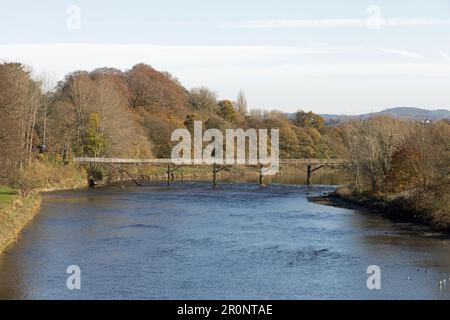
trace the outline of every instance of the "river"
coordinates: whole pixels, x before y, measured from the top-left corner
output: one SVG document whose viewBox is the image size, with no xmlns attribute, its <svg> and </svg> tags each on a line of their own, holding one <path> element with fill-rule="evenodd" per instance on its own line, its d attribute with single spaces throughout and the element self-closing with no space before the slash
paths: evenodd
<svg viewBox="0 0 450 320">
<path fill-rule="evenodd" d="M 316 204 L 307 201 L 307 195 L 319 195 L 331 190 L 338 181 L 333 175 L 320 177 L 322 184 L 310 188 L 294 184 L 296 177 L 290 175 L 286 178 L 277 178 L 262 189 L 255 183 L 241 179 L 241 183 L 221 182 L 215 190 L 209 182 L 176 182 L 168 189 L 163 182 L 149 183 L 142 187 L 129 186 L 122 188 L 115 186 L 44 194 L 41 211 L 25 229 L 17 242 L 0 255 L 0 298 L 9 299 L 300 299 L 450 299 L 450 244 L 447 239 L 422 231 L 412 231 L 407 225 L 386 220 L 374 214 Z M 81 290 L 68 290 L 66 284 L 68 265 L 78 265 L 81 270 Z M 366 283 L 368 265 L 378 265 L 381 271 L 381 290 L 368 290 Z M 439 281 L 445 278 L 447 283 L 439 287 Z"/>
</svg>

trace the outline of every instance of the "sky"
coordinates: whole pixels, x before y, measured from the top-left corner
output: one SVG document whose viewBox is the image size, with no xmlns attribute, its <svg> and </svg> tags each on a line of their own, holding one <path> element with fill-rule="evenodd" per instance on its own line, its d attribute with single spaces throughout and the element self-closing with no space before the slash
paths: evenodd
<svg viewBox="0 0 450 320">
<path fill-rule="evenodd" d="M 317 0 L 313 1 L 273 0 L 239 0 L 215 1 L 211 0 L 119 1 L 55 0 L 25 1 L 21 0 L 9 1 L 1 0 L 0 15 L 0 62 L 19 61 L 31 67 L 36 77 L 44 77 L 55 83 L 63 78 L 65 74 L 77 70 L 91 70 L 101 67 L 113 67 L 125 70 L 140 62 L 147 63 L 156 69 L 170 72 L 187 88 L 206 86 L 217 92 L 220 98 L 235 99 L 240 89 L 244 91 L 251 108 L 274 109 L 291 112 L 301 109 L 320 113 L 357 114 L 377 111 L 392 107 L 418 107 L 428 109 L 450 109 L 450 0 L 372 0 Z"/>
</svg>

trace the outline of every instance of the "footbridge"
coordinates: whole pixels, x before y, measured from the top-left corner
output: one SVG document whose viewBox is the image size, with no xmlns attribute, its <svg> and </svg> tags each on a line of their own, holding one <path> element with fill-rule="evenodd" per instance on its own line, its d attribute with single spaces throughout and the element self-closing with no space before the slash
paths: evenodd
<svg viewBox="0 0 450 320">
<path fill-rule="evenodd" d="M 182 165 L 177 161 L 166 158 L 140 159 L 114 158 L 103 158 L 81 157 L 77 157 L 72 160 L 73 163 L 89 165 L 103 165 L 118 171 L 120 174 L 121 183 L 123 183 L 124 175 L 126 175 L 137 185 L 141 184 L 126 170 L 131 166 L 162 166 L 167 167 L 167 185 L 169 185 L 173 179 L 173 173 L 180 168 L 184 166 L 206 166 L 211 167 L 213 176 L 213 186 L 217 185 L 217 174 L 222 171 L 235 166 L 246 166 L 259 171 L 259 184 L 263 185 L 264 170 L 267 170 L 268 165 L 257 163 L 218 164 L 214 163 L 211 164 L 200 161 L 184 161 Z M 333 167 L 346 166 L 351 163 L 345 159 L 325 159 L 302 158 L 298 159 L 279 159 L 279 166 L 296 166 L 305 172 L 306 176 L 307 185 L 311 186 L 311 179 L 313 172 L 325 167 Z"/>
</svg>

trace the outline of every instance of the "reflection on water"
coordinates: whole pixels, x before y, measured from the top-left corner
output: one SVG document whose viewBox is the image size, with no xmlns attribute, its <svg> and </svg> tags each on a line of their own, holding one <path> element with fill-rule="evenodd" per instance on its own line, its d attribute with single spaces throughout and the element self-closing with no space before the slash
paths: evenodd
<svg viewBox="0 0 450 320">
<path fill-rule="evenodd" d="M 347 180 L 346 175 L 341 171 L 324 168 L 317 171 L 312 174 L 311 183 L 314 185 L 328 185 L 333 186 L 345 184 Z M 306 173 L 305 168 L 295 168 L 298 170 L 293 170 L 279 175 L 271 176 L 265 176 L 263 180 L 264 184 L 269 184 L 273 183 L 280 184 L 295 184 L 306 185 Z M 254 177 L 242 176 L 244 177 L 230 177 L 223 180 L 227 182 L 250 183 L 248 182 L 258 183 L 259 178 L 258 176 Z"/>
<path fill-rule="evenodd" d="M 283 177 L 277 177 L 265 188 L 261 188 L 255 183 L 221 183 L 216 190 L 207 182 L 177 182 L 168 189 L 162 183 L 150 183 L 143 187 L 112 187 L 66 192 L 49 193 L 44 196 L 41 212 L 25 230 L 18 242 L 0 256 L 0 298 L 77 298 L 218 299 L 335 299 L 362 298 L 449 299 L 450 285 L 439 289 L 439 281 L 450 274 L 450 246 L 447 240 L 424 236 L 377 216 L 352 210 L 318 205 L 307 201 L 305 194 L 318 195 L 334 188 L 323 184 L 309 189 L 302 185 L 285 184 L 296 182 L 293 175 L 286 182 Z M 82 269 L 82 289 L 70 291 L 66 288 L 66 267 L 75 264 Z M 380 266 L 382 273 L 382 290 L 368 290 L 366 268 L 373 264 Z M 340 184 L 339 177 L 328 177 L 322 179 L 326 184 Z"/>
</svg>

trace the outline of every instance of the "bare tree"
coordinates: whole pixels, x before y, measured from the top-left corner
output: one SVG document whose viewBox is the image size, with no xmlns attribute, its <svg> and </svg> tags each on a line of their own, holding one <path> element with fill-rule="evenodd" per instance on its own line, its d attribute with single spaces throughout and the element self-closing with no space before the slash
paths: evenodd
<svg viewBox="0 0 450 320">
<path fill-rule="evenodd" d="M 31 162 L 35 133 L 36 119 L 37 113 L 42 105 L 42 95 L 39 83 L 32 80 L 30 75 L 30 71 L 26 70 L 21 64 L 13 63 L 0 64 L 0 90 L 2 94 L 0 98 L 0 112 L 5 113 L 4 117 L 8 119 L 14 125 L 6 127 L 10 130 L 4 130 L 2 134 L 10 137 L 7 139 L 13 139 L 18 146 L 17 151 L 18 155 L 8 155 L 13 158 L 14 166 L 21 170 Z"/>
<path fill-rule="evenodd" d="M 247 113 L 248 108 L 247 106 L 247 102 L 244 91 L 242 90 L 240 90 L 237 97 L 236 106 L 237 110 L 239 115 L 246 115 Z"/>
<path fill-rule="evenodd" d="M 217 94 L 205 87 L 200 87 L 198 88 L 194 88 L 190 90 L 189 95 L 189 101 L 193 108 L 201 112 L 216 112 L 218 107 Z"/>
</svg>

